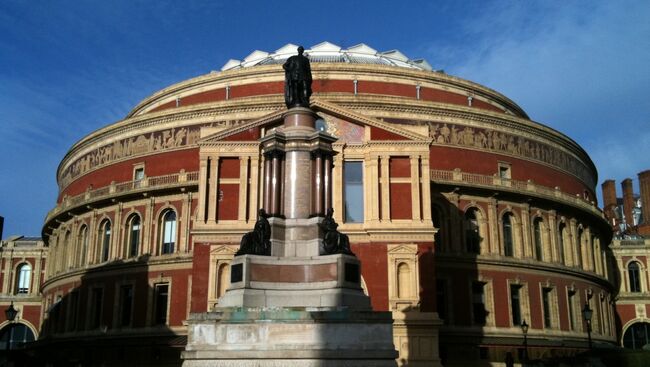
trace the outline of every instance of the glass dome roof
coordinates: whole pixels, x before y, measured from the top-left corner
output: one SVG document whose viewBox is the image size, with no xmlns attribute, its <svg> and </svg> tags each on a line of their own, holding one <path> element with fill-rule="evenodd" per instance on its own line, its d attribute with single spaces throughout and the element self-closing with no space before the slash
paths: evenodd
<svg viewBox="0 0 650 367">
<path fill-rule="evenodd" d="M 305 50 L 305 53 L 309 58 L 311 62 L 350 63 L 373 64 L 396 66 L 414 69 L 431 71 L 432 68 L 425 59 L 410 59 L 398 50 L 380 52 L 364 44 L 360 44 L 344 49 L 337 45 L 327 42 L 323 42 Z M 293 44 L 288 44 L 272 53 L 256 50 L 242 60 L 238 60 L 230 59 L 221 69 L 222 71 L 261 65 L 282 64 L 291 56 L 296 55 L 298 46 Z"/>
</svg>

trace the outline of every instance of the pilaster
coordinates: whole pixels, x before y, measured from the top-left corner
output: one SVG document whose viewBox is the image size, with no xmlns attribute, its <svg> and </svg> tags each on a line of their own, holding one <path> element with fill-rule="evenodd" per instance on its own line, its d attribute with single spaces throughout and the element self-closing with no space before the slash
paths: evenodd
<svg viewBox="0 0 650 367">
<path fill-rule="evenodd" d="M 488 224 L 490 231 L 490 246 L 492 254 L 502 254 L 499 238 L 498 218 L 497 209 L 498 201 L 493 197 L 488 200 Z"/>
<path fill-rule="evenodd" d="M 531 233 L 530 228 L 531 228 L 530 213 L 530 205 L 526 203 L 521 209 L 521 228 L 523 244 L 523 251 L 524 249 L 523 258 L 533 258 L 534 251 L 532 247 Z"/>
<path fill-rule="evenodd" d="M 380 160 L 380 166 L 381 178 L 380 182 L 381 188 L 381 220 L 386 222 L 390 222 L 390 173 L 389 169 L 390 159 L 390 155 L 381 155 Z"/>
<path fill-rule="evenodd" d="M 556 262 L 560 262 L 561 257 L 559 256 L 558 251 L 557 243 L 558 233 L 557 229 L 558 229 L 556 218 L 556 211 L 551 209 L 548 213 L 548 224 L 547 228 L 548 238 L 550 249 L 549 253 L 552 261 Z"/>
<path fill-rule="evenodd" d="M 216 209 L 218 189 L 219 163 L 219 156 L 211 156 L 210 161 L 210 168 L 208 201 L 208 210 L 207 221 L 211 224 L 216 222 Z"/>
<path fill-rule="evenodd" d="M 247 219 L 247 205 L 248 197 L 247 197 L 249 181 L 249 166 L 250 156 L 243 156 L 239 159 L 240 165 L 239 195 L 238 212 L 238 221 L 241 223 L 246 223 Z"/>
<path fill-rule="evenodd" d="M 411 191 L 412 213 L 412 221 L 419 221 L 422 219 L 421 210 L 421 199 L 420 195 L 421 191 L 420 188 L 422 183 L 421 182 L 420 171 L 419 156 L 413 154 L 410 158 Z"/>
<path fill-rule="evenodd" d="M 208 173 L 209 161 L 207 157 L 201 155 L 200 159 L 199 172 L 199 195 L 197 211 L 197 221 L 204 224 L 207 218 L 205 214 L 207 205 L 208 205 L 207 200 L 208 195 L 207 191 L 208 187 Z"/>
</svg>

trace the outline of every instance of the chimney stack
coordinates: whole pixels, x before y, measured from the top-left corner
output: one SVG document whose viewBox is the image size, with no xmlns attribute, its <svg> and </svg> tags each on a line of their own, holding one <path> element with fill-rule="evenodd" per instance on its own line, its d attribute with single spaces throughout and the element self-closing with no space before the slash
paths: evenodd
<svg viewBox="0 0 650 367">
<path fill-rule="evenodd" d="M 639 182 L 641 203 L 642 217 L 642 222 L 645 226 L 650 227 L 650 170 L 646 170 L 639 173 L 638 176 Z"/>
<path fill-rule="evenodd" d="M 626 223 L 628 228 L 632 227 L 634 225 L 633 218 L 634 197 L 633 192 L 633 184 L 631 178 L 625 178 L 621 183 L 623 194 L 623 210 L 625 218 Z"/>
<path fill-rule="evenodd" d="M 618 228 L 618 220 L 616 216 L 615 210 L 617 205 L 616 188 L 614 180 L 609 179 L 603 182 L 601 187 L 603 196 L 603 210 L 607 219 L 615 230 Z"/>
<path fill-rule="evenodd" d="M 0 241 L 2 241 L 3 230 L 4 220 L 4 219 L 1 215 L 0 218 Z"/>
</svg>

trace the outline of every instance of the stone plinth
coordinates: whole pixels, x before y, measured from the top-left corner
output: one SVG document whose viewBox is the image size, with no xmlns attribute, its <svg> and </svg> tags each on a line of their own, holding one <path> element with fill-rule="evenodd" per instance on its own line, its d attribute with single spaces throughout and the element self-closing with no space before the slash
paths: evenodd
<svg viewBox="0 0 650 367">
<path fill-rule="evenodd" d="M 397 355 L 392 342 L 392 321 L 390 312 L 351 311 L 346 309 L 328 308 L 315 309 L 269 308 L 234 308 L 216 312 L 190 315 L 188 341 L 186 349 L 183 353 L 184 367 L 234 367 L 238 366 L 247 367 L 335 367 L 342 366 L 371 367 L 396 366 L 395 359 Z"/>
<path fill-rule="evenodd" d="M 316 307 L 344 307 L 356 310 L 371 310 L 370 299 L 363 293 L 360 283 L 360 263 L 354 256 L 339 254 L 304 258 L 245 255 L 236 257 L 231 264 L 231 284 L 225 295 L 218 300 L 218 308 L 233 307 L 299 307 L 311 308 Z"/>
</svg>

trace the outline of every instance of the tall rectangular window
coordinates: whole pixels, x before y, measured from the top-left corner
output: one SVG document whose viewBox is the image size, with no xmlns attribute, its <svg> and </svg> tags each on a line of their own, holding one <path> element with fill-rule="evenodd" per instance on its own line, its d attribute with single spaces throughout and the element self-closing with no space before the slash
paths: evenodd
<svg viewBox="0 0 650 367">
<path fill-rule="evenodd" d="M 103 294 L 103 288 L 93 288 L 91 291 L 91 300 L 90 325 L 90 329 L 96 329 L 101 326 L 102 318 Z"/>
<path fill-rule="evenodd" d="M 472 287 L 472 301 L 473 319 L 473 323 L 477 325 L 486 325 L 486 318 L 487 314 L 485 304 L 485 283 L 481 282 L 473 282 Z"/>
<path fill-rule="evenodd" d="M 134 170 L 133 179 L 133 183 L 135 188 L 136 188 L 140 187 L 145 175 L 145 171 L 144 167 L 136 167 Z"/>
<path fill-rule="evenodd" d="M 551 305 L 550 306 L 552 288 L 542 288 L 542 300 L 543 312 L 544 328 L 551 328 L 552 324 Z"/>
<path fill-rule="evenodd" d="M 567 295 L 568 303 L 569 322 L 570 330 L 575 330 L 576 321 L 575 318 L 575 291 L 568 291 Z"/>
<path fill-rule="evenodd" d="M 169 285 L 166 283 L 162 283 L 160 284 L 156 284 L 154 290 L 154 325 L 165 325 L 167 322 L 167 314 L 169 291 Z"/>
<path fill-rule="evenodd" d="M 120 326 L 125 327 L 130 326 L 131 322 L 132 315 L 133 301 L 133 285 L 122 285 L 120 288 Z"/>
<path fill-rule="evenodd" d="M 510 297 L 511 305 L 512 325 L 517 326 L 521 325 L 522 320 L 521 315 L 521 303 L 520 299 L 521 287 L 520 285 L 510 285 Z"/>
<path fill-rule="evenodd" d="M 363 178 L 363 162 L 357 161 L 344 161 L 344 200 L 345 222 L 350 223 L 362 223 L 364 219 Z"/>
</svg>

